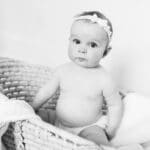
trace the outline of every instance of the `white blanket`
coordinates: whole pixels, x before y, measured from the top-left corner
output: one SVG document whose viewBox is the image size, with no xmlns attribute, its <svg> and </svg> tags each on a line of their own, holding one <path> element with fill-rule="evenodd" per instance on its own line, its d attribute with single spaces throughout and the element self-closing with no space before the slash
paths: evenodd
<svg viewBox="0 0 150 150">
<path fill-rule="evenodd" d="M 122 146 L 131 144 L 142 143 L 150 141 L 150 98 L 146 97 L 143 96 L 136 93 L 130 93 L 124 98 L 123 103 L 124 101 L 124 115 L 119 129 L 118 130 L 116 135 L 112 141 L 113 144 L 117 146 Z"/>
<path fill-rule="evenodd" d="M 14 121 L 29 119 L 39 119 L 41 118 L 37 116 L 32 108 L 29 104 L 24 101 L 18 100 L 10 100 L 5 96 L 1 94 L 0 95 L 0 150 L 4 150 L 5 148 L 2 143 L 1 140 L 2 135 L 4 134 L 7 129 L 8 125 L 9 122 Z"/>
</svg>

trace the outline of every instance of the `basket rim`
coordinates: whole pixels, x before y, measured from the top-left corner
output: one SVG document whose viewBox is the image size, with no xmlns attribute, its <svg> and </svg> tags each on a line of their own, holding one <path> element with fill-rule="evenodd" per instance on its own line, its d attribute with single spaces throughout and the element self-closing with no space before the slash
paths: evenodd
<svg viewBox="0 0 150 150">
<path fill-rule="evenodd" d="M 78 136 L 70 133 L 51 124 L 41 120 L 42 119 L 30 119 L 28 120 L 24 120 L 27 122 L 35 125 L 36 127 L 38 124 L 38 127 L 45 129 L 51 132 L 53 132 L 60 136 L 65 138 L 66 139 L 71 140 L 69 141 L 74 141 L 74 144 L 81 145 L 85 145 L 98 146 L 93 142 Z"/>
</svg>

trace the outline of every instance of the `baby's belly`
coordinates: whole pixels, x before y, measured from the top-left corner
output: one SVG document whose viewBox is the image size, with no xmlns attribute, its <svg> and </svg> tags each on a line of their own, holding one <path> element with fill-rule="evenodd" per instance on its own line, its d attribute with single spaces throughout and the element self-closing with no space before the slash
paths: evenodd
<svg viewBox="0 0 150 150">
<path fill-rule="evenodd" d="M 83 126 L 88 125 L 95 122 L 101 117 L 102 113 L 101 109 L 102 105 L 102 101 L 100 98 L 100 97 L 97 99 L 90 99 L 78 96 L 64 97 L 60 96 L 60 97 L 57 103 L 56 111 L 57 117 L 62 124 L 67 126 L 70 127 L 79 127 Z"/>
</svg>

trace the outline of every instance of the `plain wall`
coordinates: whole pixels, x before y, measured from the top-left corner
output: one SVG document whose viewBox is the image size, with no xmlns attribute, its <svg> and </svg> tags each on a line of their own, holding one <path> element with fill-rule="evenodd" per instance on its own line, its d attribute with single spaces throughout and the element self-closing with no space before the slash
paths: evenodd
<svg viewBox="0 0 150 150">
<path fill-rule="evenodd" d="M 54 67 L 68 61 L 67 50 L 70 26 L 72 22 L 72 17 L 79 12 L 86 10 L 100 10 L 111 20 L 114 28 L 114 34 L 112 42 L 112 50 L 108 56 L 102 60 L 102 63 L 111 74 L 121 88 L 131 91 L 135 91 L 150 96 L 150 66 L 149 68 L 150 60 L 150 44 L 149 40 L 150 30 L 150 17 L 149 0 L 117 0 L 113 1 L 109 0 L 63 0 L 65 1 L 57 0 L 8 0 L 0 0 L 0 56 L 15 58 L 33 63 L 47 65 Z"/>
</svg>

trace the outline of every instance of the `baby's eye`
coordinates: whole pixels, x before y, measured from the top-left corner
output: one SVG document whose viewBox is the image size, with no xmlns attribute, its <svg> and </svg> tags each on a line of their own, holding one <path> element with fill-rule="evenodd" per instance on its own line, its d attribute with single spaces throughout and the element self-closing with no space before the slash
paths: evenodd
<svg viewBox="0 0 150 150">
<path fill-rule="evenodd" d="M 90 45 L 90 47 L 94 48 L 98 47 L 98 44 L 94 42 L 91 42 Z"/>
<path fill-rule="evenodd" d="M 73 42 L 76 44 L 80 44 L 81 43 L 79 39 L 73 39 Z"/>
</svg>

